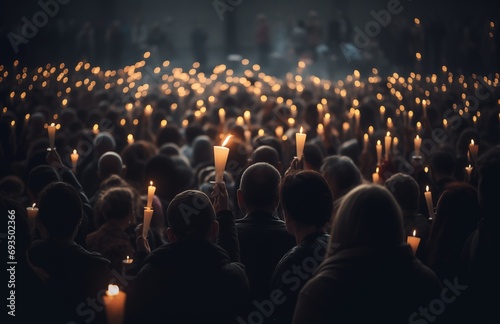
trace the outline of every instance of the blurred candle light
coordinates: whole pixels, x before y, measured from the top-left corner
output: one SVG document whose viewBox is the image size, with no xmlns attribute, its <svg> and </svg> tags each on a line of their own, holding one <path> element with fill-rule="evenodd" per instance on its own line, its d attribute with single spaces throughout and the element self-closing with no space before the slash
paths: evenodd
<svg viewBox="0 0 500 324">
<path fill-rule="evenodd" d="M 98 135 L 99 133 L 99 126 L 98 124 L 94 124 L 92 129 L 92 133 L 95 135 Z"/>
<path fill-rule="evenodd" d="M 225 122 L 225 114 L 226 116 L 225 110 L 224 108 L 220 108 L 218 112 L 220 123 L 222 126 Z"/>
<path fill-rule="evenodd" d="M 323 123 L 322 125 L 321 123 L 317 125 L 317 133 L 320 138 L 323 138 L 324 134 L 324 128 Z"/>
<path fill-rule="evenodd" d="M 238 116 L 236 120 L 236 125 L 240 126 L 244 126 L 244 118 L 242 116 Z"/>
<path fill-rule="evenodd" d="M 283 127 L 281 126 L 277 126 L 275 130 L 275 133 L 277 138 L 281 138 L 283 134 Z"/>
<path fill-rule="evenodd" d="M 76 149 L 74 149 L 70 157 L 71 159 L 73 172 L 76 172 L 77 165 L 79 157 L 79 154 L 78 154 Z"/>
<path fill-rule="evenodd" d="M 296 149 L 297 157 L 300 161 L 301 160 L 303 156 L 303 152 L 306 140 L 306 135 L 307 134 L 303 133 L 303 127 L 301 127 L 299 133 L 296 133 Z"/>
<path fill-rule="evenodd" d="M 420 121 L 418 121 L 416 125 L 416 129 L 419 134 L 422 130 L 422 125 Z"/>
<path fill-rule="evenodd" d="M 153 110 L 152 106 L 148 104 L 145 108 L 144 110 L 144 114 L 146 117 L 150 117 L 152 115 L 153 111 Z"/>
<path fill-rule="evenodd" d="M 247 110 L 244 113 L 244 119 L 247 125 L 250 125 L 251 123 L 251 112 Z"/>
<path fill-rule="evenodd" d="M 126 295 L 124 292 L 120 291 L 118 286 L 109 284 L 107 292 L 103 296 L 103 303 L 105 306 L 108 324 L 123 324 L 124 320 L 125 304 L 126 299 Z"/>
<path fill-rule="evenodd" d="M 363 149 L 365 152 L 368 148 L 369 138 L 369 136 L 366 132 L 363 137 L 364 138 L 364 142 Z"/>
<path fill-rule="evenodd" d="M 329 126 L 331 121 L 331 117 L 330 113 L 326 113 L 324 116 L 323 120 L 324 124 L 325 127 Z"/>
<path fill-rule="evenodd" d="M 377 164 L 380 165 L 382 161 L 382 145 L 380 140 L 377 140 L 376 144 L 377 160 Z"/>
<path fill-rule="evenodd" d="M 470 163 L 467 167 L 465 167 L 466 172 L 467 176 L 467 182 L 470 182 L 471 180 L 471 176 L 473 168 Z"/>
<path fill-rule="evenodd" d="M 372 136 L 374 133 L 374 128 L 373 126 L 369 126 L 368 128 L 368 132 L 369 136 Z"/>
<path fill-rule="evenodd" d="M 375 172 L 372 175 L 372 182 L 375 184 L 379 184 L 380 180 L 379 169 L 379 167 L 377 167 Z"/>
<path fill-rule="evenodd" d="M 133 144 L 134 142 L 134 138 L 133 134 L 128 134 L 127 137 L 127 143 L 129 144 Z"/>
</svg>

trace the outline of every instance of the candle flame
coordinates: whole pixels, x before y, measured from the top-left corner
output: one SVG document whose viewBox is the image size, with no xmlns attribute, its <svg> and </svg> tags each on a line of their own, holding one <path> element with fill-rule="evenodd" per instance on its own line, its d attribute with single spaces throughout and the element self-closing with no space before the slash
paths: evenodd
<svg viewBox="0 0 500 324">
<path fill-rule="evenodd" d="M 415 238 L 416 234 L 416 230 L 413 231 L 413 235 Z"/>
<path fill-rule="evenodd" d="M 416 135 L 416 139 L 419 139 L 420 138 L 419 135 Z"/>
<path fill-rule="evenodd" d="M 376 168 L 376 172 L 378 175 L 379 171 L 379 167 Z"/>
<path fill-rule="evenodd" d="M 378 139 L 376 145 L 381 145 L 381 141 L 379 140 Z"/>
<path fill-rule="evenodd" d="M 126 258 L 127 262 L 130 258 L 129 255 L 127 255 Z"/>
<path fill-rule="evenodd" d="M 232 136 L 233 135 L 228 135 L 225 139 L 222 144 L 222 146 L 225 146 L 228 142 L 229 140 Z"/>
<path fill-rule="evenodd" d="M 119 287 L 116 285 L 109 284 L 108 287 L 108 289 L 106 293 L 109 296 L 114 296 L 118 295 L 119 291 Z"/>
<path fill-rule="evenodd" d="M 300 131 L 301 135 L 303 132 L 303 127 L 301 126 Z"/>
<path fill-rule="evenodd" d="M 390 136 L 390 132 L 388 131 L 386 134 L 386 136 L 390 137 L 388 136 Z"/>
<path fill-rule="evenodd" d="M 75 148 L 73 151 L 73 154 L 77 154 L 77 150 Z"/>
<path fill-rule="evenodd" d="M 150 182 L 150 186 L 153 186 L 153 182 L 151 180 Z"/>
<path fill-rule="evenodd" d="M 51 127 L 55 127 L 55 123 L 51 123 L 50 127 L 51 125 Z"/>
<path fill-rule="evenodd" d="M 429 186 L 427 184 L 426 188 L 426 192 L 429 192 Z"/>
<path fill-rule="evenodd" d="M 32 208 L 35 208 L 36 207 L 36 203 L 33 203 Z"/>
<path fill-rule="evenodd" d="M 473 139 L 471 139 L 470 145 L 474 145 L 475 143 Z"/>
</svg>

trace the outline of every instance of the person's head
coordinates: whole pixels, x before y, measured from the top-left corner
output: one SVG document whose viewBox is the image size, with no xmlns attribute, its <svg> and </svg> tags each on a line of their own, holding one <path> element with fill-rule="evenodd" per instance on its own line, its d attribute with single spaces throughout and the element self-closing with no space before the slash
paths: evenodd
<svg viewBox="0 0 500 324">
<path fill-rule="evenodd" d="M 367 247 L 388 248 L 402 245 L 405 241 L 401 209 L 394 198 L 388 190 L 381 186 L 375 185 L 363 184 L 350 191 L 342 200 L 339 207 L 332 227 L 329 251 L 329 255 L 335 254 L 337 250 L 360 247 Z"/>
<path fill-rule="evenodd" d="M 51 167 L 47 165 L 41 165 L 32 169 L 28 176 L 27 187 L 27 191 L 30 197 L 33 201 L 37 200 L 39 195 L 43 189 L 53 182 L 57 182 L 61 180 L 59 176 L 55 170 Z"/>
<path fill-rule="evenodd" d="M 197 136 L 193 141 L 192 146 L 193 150 L 192 155 L 192 166 L 196 167 L 205 162 L 213 160 L 213 146 L 212 142 L 209 137 L 205 135 Z"/>
<path fill-rule="evenodd" d="M 124 229 L 128 225 L 134 211 L 134 195 L 130 189 L 121 187 L 115 187 L 107 190 L 101 195 L 97 204 L 99 207 L 100 213 L 103 215 L 107 222 L 113 222 L 117 224 L 123 225 Z"/>
<path fill-rule="evenodd" d="M 314 144 L 306 143 L 304 147 L 304 153 L 303 151 L 304 156 L 305 168 L 309 170 L 319 171 L 322 165 L 324 157 L 323 153 L 318 145 Z"/>
<path fill-rule="evenodd" d="M 283 161 L 283 149 L 280 140 L 275 137 L 271 136 L 265 136 L 260 136 L 255 139 L 253 144 L 254 150 L 261 146 L 265 145 L 270 146 L 274 148 L 278 154 L 280 162 L 281 161 Z"/>
<path fill-rule="evenodd" d="M 297 228 L 307 228 L 311 227 L 322 228 L 330 220 L 333 210 L 333 198 L 326 180 L 318 173 L 314 171 L 302 171 L 288 175 L 283 178 L 280 189 L 280 199 L 284 210 L 286 223 L 288 231 L 293 234 Z"/>
<path fill-rule="evenodd" d="M 9 197 L 15 199 L 21 196 L 23 193 L 25 189 L 24 183 L 23 183 L 22 179 L 17 176 L 13 175 L 12 175 L 4 177 L 0 181 L 0 193 L 4 194 Z"/>
<path fill-rule="evenodd" d="M 116 142 L 114 138 L 110 133 L 106 132 L 100 132 L 94 139 L 93 143 L 94 147 L 95 153 L 96 158 L 100 158 L 103 154 L 110 151 L 114 151 L 116 148 Z"/>
<path fill-rule="evenodd" d="M 500 214 L 500 203 L 498 198 L 500 197 L 500 145 L 492 148 L 488 151 L 479 159 L 478 164 L 479 181 L 478 185 L 479 199 L 481 206 L 489 216 L 498 215 Z"/>
<path fill-rule="evenodd" d="M 179 156 L 180 154 L 180 149 L 176 144 L 172 143 L 167 143 L 163 145 L 162 145 L 159 150 L 159 154 L 172 157 L 173 156 Z"/>
<path fill-rule="evenodd" d="M 158 148 L 167 143 L 173 143 L 180 147 L 182 144 L 182 135 L 180 132 L 178 127 L 174 125 L 167 125 L 167 126 L 160 129 L 157 135 L 156 141 L 156 145 Z"/>
<path fill-rule="evenodd" d="M 334 200 L 338 200 L 353 188 L 361 184 L 362 182 L 362 177 L 360 172 L 356 166 L 350 158 L 345 156 L 330 156 L 324 159 L 323 164 L 320 169 L 320 171 L 327 181 L 333 194 Z"/>
<path fill-rule="evenodd" d="M 73 240 L 82 219 L 82 203 L 77 190 L 70 185 L 63 182 L 56 182 L 47 186 L 40 195 L 38 207 L 39 207 L 38 220 L 42 227 L 42 233 L 45 233 L 48 239 Z"/>
<path fill-rule="evenodd" d="M 389 190 L 396 200 L 403 211 L 417 211 L 419 207 L 419 196 L 420 196 L 418 183 L 410 176 L 402 173 L 398 173 L 393 175 L 385 181 L 385 187 Z"/>
<path fill-rule="evenodd" d="M 438 181 L 442 179 L 447 179 L 452 178 L 455 170 L 455 158 L 451 150 L 444 149 L 440 149 L 435 152 L 431 156 L 430 167 L 431 173 L 435 181 Z"/>
<path fill-rule="evenodd" d="M 169 205 L 167 211 L 167 216 L 168 226 L 167 233 L 168 237 L 171 242 L 193 239 L 203 239 L 213 241 L 217 236 L 219 226 L 216 217 L 215 211 L 208 196 L 201 191 L 193 190 L 187 190 L 176 195 Z"/>
<path fill-rule="evenodd" d="M 263 145 L 255 149 L 252 154 L 250 160 L 250 164 L 254 164 L 256 163 L 263 162 L 268 163 L 273 166 L 280 172 L 281 172 L 281 161 L 280 161 L 278 152 L 272 147 L 267 145 Z"/>
<path fill-rule="evenodd" d="M 105 179 L 114 174 L 119 175 L 123 175 L 125 167 L 123 164 L 121 156 L 115 152 L 110 151 L 105 153 L 99 158 L 98 163 L 98 175 L 100 179 Z"/>
<path fill-rule="evenodd" d="M 279 187 L 281 179 L 280 173 L 274 167 L 267 163 L 259 162 L 248 167 L 243 173 L 241 178 L 240 187 L 238 191 L 238 203 L 241 209 L 247 212 L 260 211 L 274 212 L 278 206 L 279 200 Z"/>
<path fill-rule="evenodd" d="M 202 128 L 198 125 L 194 124 L 191 124 L 187 126 L 185 130 L 185 135 L 186 141 L 188 145 L 192 145 L 192 143 L 196 137 L 197 138 L 199 136 L 206 134 L 205 133 Z"/>
</svg>

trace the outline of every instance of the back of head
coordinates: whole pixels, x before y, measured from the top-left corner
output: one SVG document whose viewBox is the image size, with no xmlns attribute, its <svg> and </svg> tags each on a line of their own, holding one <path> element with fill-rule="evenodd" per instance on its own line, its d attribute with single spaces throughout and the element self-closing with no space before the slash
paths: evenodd
<svg viewBox="0 0 500 324">
<path fill-rule="evenodd" d="M 274 167 L 267 163 L 260 162 L 250 166 L 244 171 L 241 179 L 240 188 L 245 205 L 249 212 L 258 210 L 267 211 L 274 211 L 277 207 L 279 200 L 279 188 L 281 177 L 278 171 Z"/>
<path fill-rule="evenodd" d="M 456 162 L 454 157 L 453 152 L 447 149 L 439 149 L 431 155 L 430 168 L 432 173 L 434 177 L 438 180 L 443 177 L 450 178 L 453 176 Z"/>
<path fill-rule="evenodd" d="M 165 127 L 161 128 L 157 136 L 156 141 L 156 146 L 159 147 L 167 143 L 173 143 L 180 147 L 182 143 L 182 136 L 177 126 L 173 125 L 168 125 Z"/>
<path fill-rule="evenodd" d="M 27 188 L 36 198 L 44 188 L 50 184 L 54 182 L 60 181 L 60 177 L 53 168 L 47 165 L 41 165 L 32 169 L 29 175 L 27 184 Z"/>
<path fill-rule="evenodd" d="M 208 238 L 211 226 L 215 220 L 215 211 L 208 196 L 201 191 L 193 190 L 187 190 L 175 196 L 173 200 L 170 203 L 167 210 L 167 218 L 169 227 L 176 236 L 178 240 L 193 239 L 199 239 Z"/>
<path fill-rule="evenodd" d="M 180 149 L 176 144 L 172 143 L 167 143 L 163 145 L 162 145 L 159 150 L 159 154 L 169 156 L 176 156 L 180 155 Z"/>
<path fill-rule="evenodd" d="M 72 239 L 82 219 L 82 204 L 78 192 L 71 186 L 63 182 L 57 182 L 49 185 L 41 193 L 39 201 L 39 210 L 38 219 L 47 231 L 49 238 L 66 239 Z"/>
<path fill-rule="evenodd" d="M 274 148 L 278 154 L 280 162 L 281 161 L 283 161 L 283 153 L 281 141 L 276 138 L 272 136 L 259 136 L 261 137 L 257 137 L 254 141 L 254 149 L 264 145 L 270 146 Z"/>
<path fill-rule="evenodd" d="M 498 215 L 500 214 L 500 203 L 498 198 L 500 197 L 500 146 L 495 146 L 488 151 L 478 160 L 479 180 L 478 188 L 479 196 L 479 201 L 482 207 L 489 216 Z"/>
<path fill-rule="evenodd" d="M 337 200 L 347 193 L 351 189 L 361 184 L 362 180 L 362 177 L 360 172 L 356 166 L 350 158 L 345 156 L 331 156 L 324 159 L 323 164 L 320 169 L 320 171 L 327 181 L 333 194 L 335 200 Z"/>
<path fill-rule="evenodd" d="M 100 157 L 105 153 L 109 151 L 114 151 L 116 148 L 116 142 L 114 138 L 110 133 L 106 132 L 100 132 L 94 139 L 94 143 L 93 141 L 96 157 Z"/>
<path fill-rule="evenodd" d="M 281 165 L 278 152 L 272 147 L 267 145 L 263 145 L 255 149 L 251 157 L 251 163 L 253 164 L 261 162 L 264 162 L 269 164 L 273 166 L 279 171 L 280 171 Z"/>
<path fill-rule="evenodd" d="M 306 143 L 304 147 L 304 159 L 306 164 L 310 169 L 315 171 L 319 171 L 322 165 L 324 156 L 322 151 L 321 150 L 318 145 L 307 143 Z"/>
<path fill-rule="evenodd" d="M 204 162 L 213 160 L 213 153 L 212 142 L 209 137 L 205 135 L 197 136 L 194 140 L 192 145 L 193 149 L 192 156 L 192 165 L 196 167 L 197 166 Z"/>
<path fill-rule="evenodd" d="M 396 201 L 388 190 L 381 186 L 373 185 L 360 185 L 348 193 L 342 200 L 335 218 L 331 234 L 330 254 L 335 253 L 336 250 L 358 247 L 392 247 L 404 244 L 404 231 L 401 211 Z"/>
<path fill-rule="evenodd" d="M 123 170 L 123 164 L 122 159 L 118 153 L 110 151 L 105 153 L 99 158 L 98 163 L 98 173 L 101 179 L 105 179 L 112 175 L 121 175 Z"/>
<path fill-rule="evenodd" d="M 333 211 L 333 198 L 327 182 L 319 173 L 312 171 L 302 171 L 297 173 L 293 173 L 284 177 L 280 189 L 280 196 L 283 207 L 287 217 L 291 218 L 299 226 L 307 227 L 311 226 L 322 227 L 329 221 Z"/>
<path fill-rule="evenodd" d="M 419 207 L 419 186 L 417 182 L 410 176 L 402 173 L 398 173 L 391 176 L 385 183 L 385 187 L 389 190 L 396 200 L 403 211 L 417 211 Z"/>
<path fill-rule="evenodd" d="M 127 188 L 116 187 L 112 187 L 104 192 L 99 199 L 98 204 L 100 211 L 106 220 L 122 220 L 130 217 L 134 210 L 134 196 L 131 190 Z"/>
</svg>

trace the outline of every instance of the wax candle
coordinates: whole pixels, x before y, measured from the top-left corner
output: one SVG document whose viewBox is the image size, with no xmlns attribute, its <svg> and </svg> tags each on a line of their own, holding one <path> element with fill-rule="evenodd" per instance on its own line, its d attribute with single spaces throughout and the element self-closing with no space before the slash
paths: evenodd
<svg viewBox="0 0 500 324">
<path fill-rule="evenodd" d="M 150 181 L 150 185 L 148 187 L 147 203 L 146 206 L 148 208 L 152 208 L 152 204 L 155 191 L 156 191 L 156 187 L 154 186 L 152 181 Z"/>
<path fill-rule="evenodd" d="M 240 126 L 244 126 L 244 118 L 242 116 L 238 116 L 236 120 L 236 125 Z"/>
<path fill-rule="evenodd" d="M 426 117 L 427 117 L 427 100 L 423 99 L 425 100 L 422 100 L 423 116 Z"/>
<path fill-rule="evenodd" d="M 36 217 L 38 213 L 39 209 L 36 207 L 36 203 L 32 203 L 34 204 L 30 207 L 28 207 L 26 208 L 27 212 L 29 225 L 31 230 L 33 230 L 35 223 Z"/>
<path fill-rule="evenodd" d="M 369 136 L 366 132 L 363 137 L 364 139 L 364 144 L 363 149 L 365 152 L 368 148 L 369 138 Z"/>
<path fill-rule="evenodd" d="M 427 205 L 429 212 L 430 219 L 432 219 L 434 215 L 434 210 L 432 196 L 430 189 L 429 191 L 429 187 L 427 184 L 426 188 L 426 192 L 424 193 Z"/>
<path fill-rule="evenodd" d="M 323 124 L 318 124 L 317 127 L 317 133 L 320 138 L 323 138 L 324 134 L 324 128 Z"/>
<path fill-rule="evenodd" d="M 326 113 L 323 119 L 324 125 L 325 127 L 330 125 L 331 120 L 331 116 L 330 113 Z"/>
<path fill-rule="evenodd" d="M 392 130 L 393 128 L 393 122 L 391 117 L 387 118 L 387 128 L 388 130 Z"/>
<path fill-rule="evenodd" d="M 376 146 L 377 158 L 377 164 L 380 165 L 382 161 L 382 145 L 380 140 L 377 140 Z"/>
<path fill-rule="evenodd" d="M 76 171 L 77 164 L 78 162 L 79 156 L 76 149 L 74 149 L 73 152 L 70 157 L 71 158 L 72 166 L 73 171 Z"/>
<path fill-rule="evenodd" d="M 290 128 L 294 127 L 295 123 L 295 119 L 293 118 L 288 118 L 288 123 Z"/>
<path fill-rule="evenodd" d="M 52 124 L 48 126 L 48 135 L 49 139 L 50 149 L 55 149 L 55 136 L 56 126 L 54 123 L 50 123 Z"/>
<path fill-rule="evenodd" d="M 473 168 L 470 163 L 467 167 L 465 167 L 466 172 L 467 176 L 467 181 L 470 182 L 471 180 L 471 176 Z"/>
<path fill-rule="evenodd" d="M 385 108 L 384 106 L 380 106 L 380 117 L 382 121 L 383 121 L 385 113 Z"/>
<path fill-rule="evenodd" d="M 133 259 L 131 258 L 130 258 L 127 254 L 126 259 L 122 260 L 122 263 L 126 265 L 132 264 L 133 263 Z"/>
<path fill-rule="evenodd" d="M 108 324 L 122 324 L 124 320 L 124 315 L 126 296 L 124 292 L 120 291 L 118 286 L 109 284 L 106 293 L 103 297 L 104 304 L 105 306 Z"/>
<path fill-rule="evenodd" d="M 147 104 L 144 110 L 144 114 L 146 117 L 150 117 L 152 114 L 153 110 L 152 106 L 148 104 L 148 106 Z"/>
<path fill-rule="evenodd" d="M 291 105 L 290 109 L 292 118 L 296 118 L 298 111 L 297 113 L 297 109 L 296 105 Z"/>
<path fill-rule="evenodd" d="M 389 161 L 390 154 L 390 150 L 392 141 L 392 136 L 391 138 L 390 132 L 387 132 L 385 138 L 385 157 L 386 161 Z"/>
<path fill-rule="evenodd" d="M 343 133 L 344 137 L 347 137 L 348 134 L 350 129 L 350 125 L 349 122 L 344 122 L 342 125 Z"/>
<path fill-rule="evenodd" d="M 420 121 L 419 120 L 416 124 L 416 129 L 419 134 L 422 130 L 422 125 Z"/>
<path fill-rule="evenodd" d="M 98 135 L 100 131 L 99 130 L 99 126 L 98 124 L 94 124 L 93 127 L 92 132 L 94 135 Z"/>
<path fill-rule="evenodd" d="M 297 157 L 300 161 L 301 160 L 303 156 L 303 152 L 305 144 L 306 139 L 306 135 L 307 134 L 303 133 L 303 127 L 300 128 L 300 133 L 296 133 L 296 149 Z"/>
<path fill-rule="evenodd" d="M 225 123 L 225 114 L 226 116 L 225 110 L 224 108 L 220 108 L 218 112 L 220 123 L 221 125 Z"/>
<path fill-rule="evenodd" d="M 372 181 L 374 184 L 378 184 L 380 182 L 379 167 L 377 167 L 375 172 L 372 175 Z"/>
<path fill-rule="evenodd" d="M 323 105 L 320 103 L 318 103 L 317 106 L 318 114 L 321 119 L 323 116 Z"/>
<path fill-rule="evenodd" d="M 443 119 L 443 121 L 442 121 L 444 129 L 446 130 L 448 126 L 448 122 L 447 119 Z"/>
<path fill-rule="evenodd" d="M 472 138 L 469 146 L 470 157 L 473 163 L 475 163 L 477 158 L 478 152 L 478 144 L 477 146 Z"/>
<path fill-rule="evenodd" d="M 127 143 L 129 144 L 133 144 L 134 142 L 134 138 L 133 134 L 128 134 L 127 137 Z"/>
<path fill-rule="evenodd" d="M 410 127 L 412 125 L 413 111 L 410 110 L 408 113 L 408 121 Z"/>
<path fill-rule="evenodd" d="M 215 180 L 218 184 L 219 183 L 223 181 L 223 176 L 228 156 L 229 152 L 229 148 L 225 147 L 225 146 L 231 137 L 233 135 L 228 135 L 224 141 L 223 142 L 221 146 L 214 146 L 214 153 L 215 175 Z"/>
<path fill-rule="evenodd" d="M 251 123 L 251 112 L 247 110 L 244 113 L 244 119 L 247 125 L 250 125 Z"/>
<path fill-rule="evenodd" d="M 392 146 L 392 150 L 395 156 L 397 153 L 397 148 L 399 141 L 397 137 L 394 137 L 393 139 Z"/>
<path fill-rule="evenodd" d="M 369 126 L 368 129 L 368 133 L 371 137 L 373 135 L 374 131 L 374 127 L 373 126 Z"/>
<path fill-rule="evenodd" d="M 144 209 L 143 220 L 143 230 L 142 235 L 145 240 L 147 239 L 148 232 L 150 227 L 151 221 L 153 214 L 154 211 L 153 208 L 149 207 L 145 207 Z"/>
<path fill-rule="evenodd" d="M 281 138 L 283 134 L 283 127 L 281 126 L 277 126 L 275 130 L 275 133 L 277 138 Z"/>
<path fill-rule="evenodd" d="M 420 135 L 416 135 L 415 139 L 414 140 L 414 146 L 415 154 L 416 156 L 420 156 L 420 150 L 422 139 L 418 136 Z"/>
<path fill-rule="evenodd" d="M 418 237 L 416 237 L 416 230 L 413 231 L 413 236 L 408 236 L 407 238 L 407 242 L 411 247 L 414 254 L 415 254 L 418 248 L 420 242 L 420 238 Z"/>
</svg>

